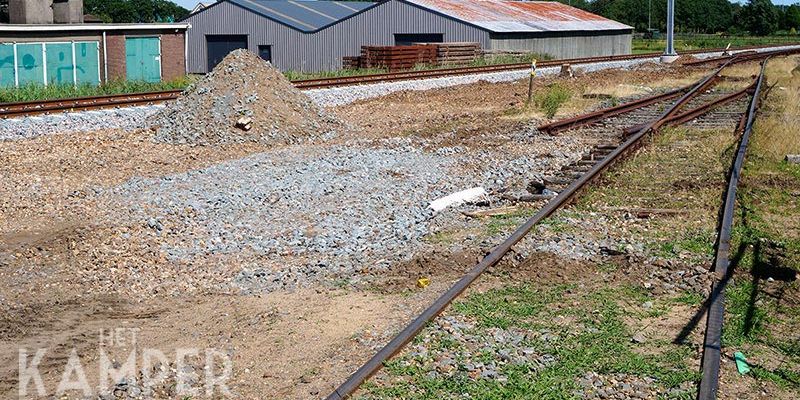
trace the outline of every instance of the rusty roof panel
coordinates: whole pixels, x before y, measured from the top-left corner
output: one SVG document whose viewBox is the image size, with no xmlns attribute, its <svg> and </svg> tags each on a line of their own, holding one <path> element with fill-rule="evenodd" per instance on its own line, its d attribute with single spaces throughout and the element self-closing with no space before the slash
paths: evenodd
<svg viewBox="0 0 800 400">
<path fill-rule="evenodd" d="M 620 30 L 634 29 L 630 26 L 557 2 L 539 2 L 496 0 L 405 0 L 411 3 L 472 24 L 492 32 L 501 33 L 524 32 L 579 31 Z"/>
</svg>

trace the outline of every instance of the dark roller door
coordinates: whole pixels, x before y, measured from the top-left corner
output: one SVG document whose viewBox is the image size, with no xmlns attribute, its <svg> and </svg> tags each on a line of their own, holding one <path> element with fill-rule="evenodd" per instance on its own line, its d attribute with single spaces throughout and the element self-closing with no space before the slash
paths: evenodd
<svg viewBox="0 0 800 400">
<path fill-rule="evenodd" d="M 411 34 L 394 34 L 395 44 L 399 46 L 404 45 L 410 45 L 413 43 L 443 43 L 443 34 L 439 33 L 423 33 L 421 34 L 415 33 Z"/>
<path fill-rule="evenodd" d="M 232 51 L 238 49 L 247 49 L 247 35 L 206 35 L 207 45 L 208 69 L 209 72 L 226 56 Z"/>
</svg>

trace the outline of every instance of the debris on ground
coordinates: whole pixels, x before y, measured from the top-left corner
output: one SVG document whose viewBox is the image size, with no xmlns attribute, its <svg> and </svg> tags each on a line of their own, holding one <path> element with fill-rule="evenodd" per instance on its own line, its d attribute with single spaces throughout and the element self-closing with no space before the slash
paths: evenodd
<svg viewBox="0 0 800 400">
<path fill-rule="evenodd" d="M 249 51 L 238 50 L 231 53 L 203 79 L 189 87 L 180 98 L 155 116 L 150 126 L 156 130 L 155 141 L 177 144 L 210 145 L 250 142 L 265 144 L 292 144 L 334 135 L 343 127 L 335 118 L 327 114 L 310 99 L 291 84 L 279 70 Z"/>
</svg>

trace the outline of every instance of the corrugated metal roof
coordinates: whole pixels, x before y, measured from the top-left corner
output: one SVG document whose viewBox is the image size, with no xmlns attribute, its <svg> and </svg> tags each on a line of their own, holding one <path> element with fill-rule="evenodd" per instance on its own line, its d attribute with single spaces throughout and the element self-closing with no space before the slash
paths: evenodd
<svg viewBox="0 0 800 400">
<path fill-rule="evenodd" d="M 229 1 L 254 12 L 275 20 L 298 30 L 306 32 L 312 32 L 346 18 L 376 4 L 371 2 L 318 1 L 314 0 L 229 0 Z"/>
<path fill-rule="evenodd" d="M 493 0 L 403 0 L 416 5 L 474 25 L 492 32 L 501 33 L 530 32 L 617 30 L 633 29 L 629 26 L 558 2 L 540 2 Z"/>
</svg>

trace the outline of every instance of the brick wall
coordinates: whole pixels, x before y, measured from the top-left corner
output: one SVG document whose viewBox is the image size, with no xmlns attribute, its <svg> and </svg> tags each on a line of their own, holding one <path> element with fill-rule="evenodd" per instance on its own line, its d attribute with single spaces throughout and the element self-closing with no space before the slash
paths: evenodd
<svg viewBox="0 0 800 400">
<path fill-rule="evenodd" d="M 185 61 L 185 54 L 184 45 L 185 47 L 184 31 L 177 33 L 169 33 L 161 35 L 162 71 L 162 79 L 167 81 L 182 77 L 186 74 Z"/>
<path fill-rule="evenodd" d="M 106 48 L 108 60 L 108 80 L 110 81 L 126 79 L 126 61 L 125 38 L 125 34 L 113 34 L 109 33 L 106 37 Z"/>
<path fill-rule="evenodd" d="M 185 69 L 184 32 L 174 33 L 176 32 L 163 33 L 159 32 L 151 35 L 161 37 L 161 58 L 162 80 L 167 81 L 181 77 L 185 75 Z M 108 69 L 109 80 L 126 79 L 126 62 L 125 33 L 109 33 L 107 35 Z M 101 53 L 101 64 L 103 61 L 103 56 Z M 142 35 L 139 31 L 136 36 Z"/>
</svg>

